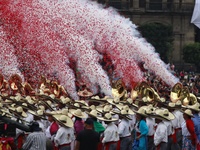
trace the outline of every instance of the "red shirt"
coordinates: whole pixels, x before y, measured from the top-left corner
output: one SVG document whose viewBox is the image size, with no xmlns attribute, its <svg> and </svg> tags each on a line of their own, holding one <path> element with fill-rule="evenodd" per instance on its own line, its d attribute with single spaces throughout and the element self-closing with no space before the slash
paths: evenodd
<svg viewBox="0 0 200 150">
<path fill-rule="evenodd" d="M 191 119 L 187 119 L 189 120 L 186 120 L 186 126 L 191 136 L 192 144 L 195 145 L 196 139 L 196 137 L 194 125 L 193 121 Z"/>
</svg>

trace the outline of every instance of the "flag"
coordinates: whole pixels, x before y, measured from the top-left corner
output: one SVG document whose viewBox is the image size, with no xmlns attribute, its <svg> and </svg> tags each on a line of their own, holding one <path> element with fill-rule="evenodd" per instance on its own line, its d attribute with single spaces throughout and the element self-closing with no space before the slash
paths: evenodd
<svg viewBox="0 0 200 150">
<path fill-rule="evenodd" d="M 192 23 L 198 27 L 199 29 L 200 27 L 200 0 L 196 0 L 194 9 L 192 17 L 191 22 Z"/>
</svg>

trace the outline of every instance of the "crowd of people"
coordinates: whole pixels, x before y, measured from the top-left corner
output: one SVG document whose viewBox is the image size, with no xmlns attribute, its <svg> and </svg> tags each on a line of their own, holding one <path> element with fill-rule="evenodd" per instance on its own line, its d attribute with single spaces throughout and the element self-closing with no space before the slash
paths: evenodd
<svg viewBox="0 0 200 150">
<path fill-rule="evenodd" d="M 200 119 L 199 115 L 200 109 L 200 105 L 196 96 L 198 93 L 193 93 L 191 89 L 186 90 L 188 93 L 185 94 L 185 88 L 190 86 L 191 81 L 195 83 L 200 81 L 198 77 L 188 75 L 187 80 L 184 74 L 182 82 L 177 84 L 170 90 L 163 82 L 152 74 L 146 74 L 147 82 L 139 83 L 132 91 L 127 91 L 123 84 L 114 85 L 112 91 L 113 97 L 98 95 L 93 95 L 85 86 L 84 90 L 78 92 L 81 100 L 71 100 L 63 86 L 54 81 L 50 81 L 43 77 L 42 78 L 37 90 L 33 89 L 30 84 L 22 82 L 18 74 L 13 74 L 7 82 L 1 74 L 0 79 L 0 97 L 1 103 L 0 107 L 1 117 L 6 117 L 15 122 L 31 127 L 28 132 L 21 129 L 16 129 L 16 133 L 13 141 L 3 133 L 1 139 L 1 147 L 5 144 L 7 149 L 40 150 L 132 150 L 172 150 L 176 149 L 191 150 L 200 149 Z M 3 123 L 5 128 L 11 124 L 9 121 Z M 183 83 L 187 81 L 187 86 Z"/>
</svg>

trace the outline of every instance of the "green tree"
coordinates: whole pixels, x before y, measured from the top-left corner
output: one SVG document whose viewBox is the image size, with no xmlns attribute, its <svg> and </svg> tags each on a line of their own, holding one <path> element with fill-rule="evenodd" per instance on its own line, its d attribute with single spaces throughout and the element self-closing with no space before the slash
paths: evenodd
<svg viewBox="0 0 200 150">
<path fill-rule="evenodd" d="M 156 53 L 157 51 L 160 55 L 161 59 L 167 63 L 170 61 L 171 54 L 173 49 L 173 39 L 174 41 L 173 34 L 173 30 L 172 26 L 168 25 L 166 25 L 158 23 L 150 23 L 142 25 L 139 28 L 139 30 L 144 38 L 155 47 Z"/>
<path fill-rule="evenodd" d="M 195 64 L 199 69 L 200 65 L 200 43 L 191 43 L 193 44 L 189 44 L 185 46 L 184 45 L 183 52 L 183 58 L 185 62 Z"/>
</svg>

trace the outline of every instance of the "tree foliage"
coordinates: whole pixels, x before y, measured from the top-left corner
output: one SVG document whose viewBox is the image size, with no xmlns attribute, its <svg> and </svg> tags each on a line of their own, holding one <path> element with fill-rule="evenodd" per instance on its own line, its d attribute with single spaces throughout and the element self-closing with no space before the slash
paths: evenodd
<svg viewBox="0 0 200 150">
<path fill-rule="evenodd" d="M 169 58 L 173 49 L 173 39 L 174 41 L 173 34 L 173 30 L 172 26 L 162 24 L 158 23 L 150 23 L 142 25 L 139 28 L 140 33 L 141 31 L 142 36 L 146 38 L 146 40 L 154 46 L 156 50 L 160 55 L 161 59 L 167 63 L 168 62 L 170 58 Z"/>
<path fill-rule="evenodd" d="M 200 43 L 191 43 L 193 44 L 189 44 L 185 46 L 184 45 L 183 52 L 183 58 L 185 62 L 194 64 L 199 67 L 200 65 Z"/>
</svg>

